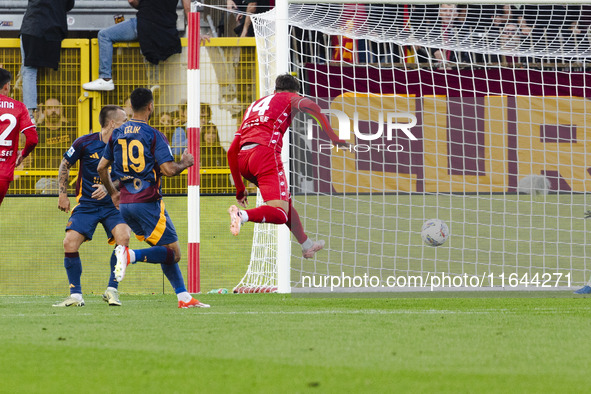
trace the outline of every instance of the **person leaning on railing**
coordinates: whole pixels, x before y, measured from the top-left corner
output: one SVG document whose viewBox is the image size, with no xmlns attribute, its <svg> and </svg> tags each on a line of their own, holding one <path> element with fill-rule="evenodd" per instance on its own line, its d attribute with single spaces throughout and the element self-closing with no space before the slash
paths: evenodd
<svg viewBox="0 0 591 394">
<path fill-rule="evenodd" d="M 98 32 L 99 54 L 99 79 L 81 85 L 85 90 L 94 91 L 110 91 L 116 89 L 112 78 L 113 44 L 119 42 L 139 41 L 141 51 L 147 61 L 152 64 L 157 66 L 160 61 L 164 61 L 173 54 L 181 53 L 182 49 L 178 31 L 176 26 L 177 18 L 176 7 L 179 0 L 128 0 L 129 4 L 138 10 L 137 17 L 119 23 Z M 190 0 L 182 0 L 183 7 L 186 15 L 190 13 Z M 159 88 L 156 76 L 151 82 L 153 91 Z"/>
<path fill-rule="evenodd" d="M 57 70 L 60 60 L 61 42 L 67 35 L 67 14 L 74 6 L 75 0 L 29 0 L 20 31 L 22 63 L 20 74 L 22 79 L 23 99 L 32 119 L 37 109 L 37 68 L 46 67 Z"/>
</svg>

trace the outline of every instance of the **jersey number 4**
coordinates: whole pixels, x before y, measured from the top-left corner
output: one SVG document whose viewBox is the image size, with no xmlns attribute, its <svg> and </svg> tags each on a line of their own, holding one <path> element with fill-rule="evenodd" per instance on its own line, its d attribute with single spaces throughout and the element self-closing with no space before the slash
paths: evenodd
<svg viewBox="0 0 591 394">
<path fill-rule="evenodd" d="M 136 140 L 131 140 L 128 145 L 128 141 L 124 139 L 118 139 L 117 142 L 121 145 L 122 149 L 122 166 L 124 172 L 129 172 L 130 168 L 137 173 L 141 173 L 145 169 L 144 146 L 140 141 Z M 137 148 L 137 154 L 134 154 L 135 151 L 134 148 Z"/>
<path fill-rule="evenodd" d="M 12 146 L 13 142 L 12 140 L 8 139 L 13 129 L 16 127 L 17 121 L 15 116 L 11 114 L 4 114 L 0 116 L 0 122 L 9 121 L 9 123 L 5 130 L 0 134 L 0 146 Z"/>
<path fill-rule="evenodd" d="M 269 104 L 272 99 L 273 99 L 274 95 L 270 95 L 265 97 L 259 101 L 256 101 L 249 106 L 245 115 L 244 114 L 244 119 L 248 119 L 250 115 L 251 111 L 259 112 L 258 113 L 259 116 L 263 116 L 265 112 L 270 108 Z"/>
</svg>

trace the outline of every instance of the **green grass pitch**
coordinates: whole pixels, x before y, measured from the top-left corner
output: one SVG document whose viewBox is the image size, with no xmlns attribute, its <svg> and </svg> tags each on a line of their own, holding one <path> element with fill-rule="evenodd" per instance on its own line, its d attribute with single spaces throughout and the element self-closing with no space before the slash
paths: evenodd
<svg viewBox="0 0 591 394">
<path fill-rule="evenodd" d="M 509 275 L 514 272 L 531 275 L 549 273 L 571 274 L 571 285 L 579 286 L 589 279 L 588 257 L 591 253 L 591 234 L 582 215 L 586 206 L 586 195 L 563 194 L 534 197 L 515 195 L 443 195 L 331 196 L 295 196 L 295 205 L 302 217 L 307 232 L 314 239 L 325 239 L 327 247 L 314 259 L 302 260 L 297 243 L 292 237 L 292 280 L 295 286 L 300 286 L 301 275 L 316 273 L 336 275 L 366 272 L 370 275 L 407 275 L 423 272 L 465 273 L 479 276 L 489 273 Z M 57 197 L 11 197 L 4 201 L 0 211 L 0 237 L 3 247 L 0 257 L 0 295 L 66 295 L 68 283 L 63 265 L 63 237 L 68 215 L 57 210 Z M 243 227 L 238 238 L 229 233 L 228 206 L 236 202 L 233 196 L 210 196 L 201 198 L 201 292 L 217 288 L 233 288 L 245 274 L 250 260 L 254 226 L 251 222 Z M 102 294 L 106 286 L 109 273 L 108 261 L 112 250 L 100 225 L 92 242 L 85 243 L 80 250 L 83 268 L 82 284 L 84 293 Z M 130 294 L 173 293 L 159 268 L 148 264 L 138 264 L 130 268 L 134 271 L 121 286 L 121 292 Z M 183 256 L 180 263 L 183 274 L 187 269 L 187 197 L 165 196 L 164 201 L 178 232 Z M 420 238 L 420 228 L 426 218 L 437 217 L 446 221 L 452 234 L 444 246 L 436 248 L 425 247 Z M 145 248 L 146 244 L 132 238 L 131 248 Z M 561 286 L 569 285 L 563 280 Z"/>
<path fill-rule="evenodd" d="M 317 298 L 271 294 L 253 295 L 204 295 L 199 298 L 213 306 L 209 309 L 177 309 L 174 295 L 122 296 L 123 307 L 108 307 L 97 295 L 85 295 L 86 306 L 82 308 L 54 308 L 50 305 L 60 297 L 34 296 L 0 296 L 0 332 L 2 347 L 0 375 L 0 392 L 13 393 L 100 393 L 217 393 L 300 393 L 472 392 L 586 392 L 591 382 L 588 366 L 591 358 L 590 298 L 559 292 L 547 293 L 493 293 L 392 295 L 388 298 Z"/>
<path fill-rule="evenodd" d="M 5 199 L 0 208 L 0 237 L 2 247 L 0 255 L 0 295 L 68 295 L 68 283 L 64 265 L 63 241 L 65 228 L 69 215 L 57 209 L 57 197 L 10 197 Z M 201 275 L 202 293 L 215 288 L 231 288 L 238 283 L 247 270 L 250 257 L 254 226 L 245 226 L 239 237 L 233 237 L 229 230 L 229 218 L 226 209 L 236 201 L 233 196 L 210 196 L 201 198 Z M 113 248 L 107 242 L 104 230 L 99 223 L 91 242 L 85 242 L 80 249 L 83 270 L 82 279 L 83 292 L 101 294 L 106 288 L 110 272 L 109 261 Z M 120 292 L 131 294 L 174 293 L 159 267 L 151 264 L 136 264 L 129 269 L 134 271 L 120 286 Z M 178 233 L 182 257 L 180 263 L 183 274 L 187 279 L 187 244 L 188 240 L 187 197 L 165 196 L 164 201 Z M 136 239 L 132 233 L 131 248 L 145 248 L 150 246 Z M 76 201 L 70 197 L 72 205 Z"/>
</svg>

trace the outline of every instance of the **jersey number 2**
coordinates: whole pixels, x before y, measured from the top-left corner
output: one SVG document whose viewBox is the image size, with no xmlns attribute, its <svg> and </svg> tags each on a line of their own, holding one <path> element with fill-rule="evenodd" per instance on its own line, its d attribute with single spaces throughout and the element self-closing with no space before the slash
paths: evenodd
<svg viewBox="0 0 591 394">
<path fill-rule="evenodd" d="M 4 114 L 0 116 L 0 122 L 9 121 L 9 125 L 6 128 L 0 135 L 0 146 L 12 146 L 13 141 L 7 138 L 11 135 L 10 134 L 15 127 L 17 123 L 16 117 L 11 114 Z"/>
</svg>

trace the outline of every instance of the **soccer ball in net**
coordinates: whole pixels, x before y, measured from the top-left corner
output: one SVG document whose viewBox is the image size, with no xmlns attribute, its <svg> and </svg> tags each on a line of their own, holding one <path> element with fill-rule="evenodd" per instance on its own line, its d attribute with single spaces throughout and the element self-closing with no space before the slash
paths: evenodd
<svg viewBox="0 0 591 394">
<path fill-rule="evenodd" d="M 439 219 L 428 219 L 422 227 L 421 233 L 422 241 L 429 246 L 439 246 L 445 243 L 449 236 L 449 229 L 445 222 Z"/>
</svg>

